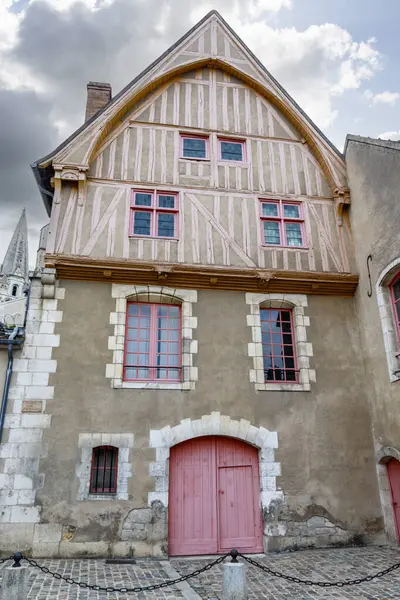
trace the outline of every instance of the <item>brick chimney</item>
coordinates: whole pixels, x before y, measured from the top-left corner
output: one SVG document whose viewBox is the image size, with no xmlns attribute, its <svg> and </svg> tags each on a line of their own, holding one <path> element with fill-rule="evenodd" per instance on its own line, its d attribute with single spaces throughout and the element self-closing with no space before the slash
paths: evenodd
<svg viewBox="0 0 400 600">
<path fill-rule="evenodd" d="M 89 119 L 94 115 L 107 104 L 111 99 L 112 92 L 110 83 L 92 82 L 87 83 L 87 103 L 86 107 L 85 122 Z"/>
</svg>

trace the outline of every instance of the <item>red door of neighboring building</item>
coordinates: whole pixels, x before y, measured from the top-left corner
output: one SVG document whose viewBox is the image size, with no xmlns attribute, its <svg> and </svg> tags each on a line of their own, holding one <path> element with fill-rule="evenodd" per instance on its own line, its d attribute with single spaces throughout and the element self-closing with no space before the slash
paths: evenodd
<svg viewBox="0 0 400 600">
<path fill-rule="evenodd" d="M 400 462 L 393 458 L 387 464 L 388 474 L 390 485 L 392 497 L 393 507 L 396 526 L 398 539 L 400 543 Z"/>
<path fill-rule="evenodd" d="M 234 547 L 246 552 L 262 552 L 262 526 L 259 502 L 260 488 L 257 450 L 241 441 L 222 437 L 203 437 L 185 442 L 171 449 L 170 463 L 169 504 L 169 555 L 191 555 L 223 553 Z"/>
</svg>

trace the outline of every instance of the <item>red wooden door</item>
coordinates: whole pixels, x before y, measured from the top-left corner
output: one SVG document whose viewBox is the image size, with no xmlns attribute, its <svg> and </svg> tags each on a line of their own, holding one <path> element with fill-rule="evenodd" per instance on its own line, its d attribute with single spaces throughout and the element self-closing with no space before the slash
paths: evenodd
<svg viewBox="0 0 400 600">
<path fill-rule="evenodd" d="M 217 524 L 215 498 L 216 493 L 215 484 L 215 450 L 208 438 L 198 438 L 171 448 L 170 461 L 169 504 L 169 554 L 174 555 L 190 555 L 216 553 L 217 549 Z"/>
<path fill-rule="evenodd" d="M 400 462 L 393 458 L 388 462 L 387 466 L 390 485 L 392 497 L 394 514 L 397 532 L 398 539 L 400 543 Z"/>
<path fill-rule="evenodd" d="M 258 458 L 258 453 L 256 449 L 238 440 L 226 438 L 218 438 L 216 447 L 217 455 L 218 521 L 219 525 L 218 548 L 221 553 L 236 547 L 242 551 L 258 552 L 262 551 L 262 530 L 261 513 L 259 504 L 260 488 Z"/>
<path fill-rule="evenodd" d="M 262 552 L 262 526 L 259 502 L 260 489 L 259 482 L 258 454 L 256 449 L 240 441 L 222 437 L 202 437 L 181 444 L 172 448 L 170 459 L 169 508 L 169 555 L 194 555 L 216 553 L 223 553 L 234 547 L 247 552 Z"/>
</svg>

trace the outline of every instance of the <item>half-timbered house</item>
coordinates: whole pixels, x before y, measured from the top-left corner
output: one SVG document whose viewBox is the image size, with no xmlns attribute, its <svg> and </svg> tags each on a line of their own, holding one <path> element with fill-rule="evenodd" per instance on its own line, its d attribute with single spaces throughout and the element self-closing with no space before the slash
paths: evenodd
<svg viewBox="0 0 400 600">
<path fill-rule="evenodd" d="M 225 552 L 234 546 L 245 552 L 382 540 L 383 529 L 365 381 L 364 358 L 354 299 L 358 278 L 348 211 L 350 200 L 344 158 L 214 10 L 113 98 L 109 84 L 89 83 L 86 123 L 62 145 L 32 166 L 50 218 L 42 274 L 33 279 L 25 346 L 17 358 L 1 455 L 0 549 L 9 550 L 17 544 L 38 556 L 202 554 Z"/>
</svg>

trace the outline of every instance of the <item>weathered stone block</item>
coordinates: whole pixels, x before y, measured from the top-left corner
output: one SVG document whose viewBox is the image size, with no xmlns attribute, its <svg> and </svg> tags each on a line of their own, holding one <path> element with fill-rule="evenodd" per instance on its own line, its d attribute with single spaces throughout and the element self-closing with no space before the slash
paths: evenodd
<svg viewBox="0 0 400 600">
<path fill-rule="evenodd" d="M 4 569 L 3 574 L 2 585 L 0 589 L 0 600 L 21 600 L 28 597 L 28 569 L 25 565 L 17 569 L 11 566 Z"/>
<path fill-rule="evenodd" d="M 53 524 L 49 523 L 47 524 L 36 524 L 34 528 L 34 533 L 33 540 L 34 544 L 40 544 L 59 543 L 61 540 L 62 530 L 62 526 L 59 524 Z"/>
</svg>

